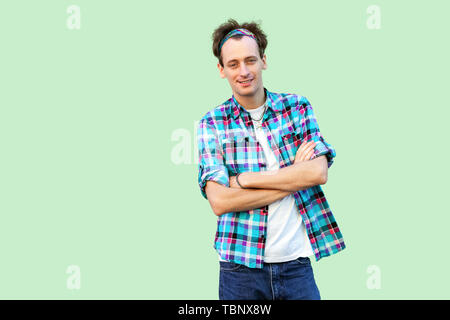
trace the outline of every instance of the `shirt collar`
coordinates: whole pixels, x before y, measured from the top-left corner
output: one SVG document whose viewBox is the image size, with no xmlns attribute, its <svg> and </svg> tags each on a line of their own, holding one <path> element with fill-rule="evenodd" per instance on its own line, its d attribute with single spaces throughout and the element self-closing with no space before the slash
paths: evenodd
<svg viewBox="0 0 450 320">
<path fill-rule="evenodd" d="M 277 111 L 281 111 L 283 106 L 280 100 L 276 98 L 275 94 L 269 91 L 264 87 L 264 89 L 266 96 L 266 101 L 267 107 L 277 112 Z M 239 115 L 241 111 L 248 113 L 248 111 L 241 105 L 238 102 L 233 93 L 232 98 L 232 115 L 235 120 Z"/>
</svg>

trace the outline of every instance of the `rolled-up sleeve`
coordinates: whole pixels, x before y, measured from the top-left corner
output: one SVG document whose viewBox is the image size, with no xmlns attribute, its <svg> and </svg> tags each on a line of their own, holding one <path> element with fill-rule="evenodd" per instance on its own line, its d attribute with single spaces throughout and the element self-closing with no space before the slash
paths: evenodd
<svg viewBox="0 0 450 320">
<path fill-rule="evenodd" d="M 202 119 L 199 123 L 197 131 L 197 136 L 199 157 L 198 170 L 199 168 L 198 177 L 198 182 L 202 196 L 207 200 L 207 196 L 205 190 L 206 182 L 209 180 L 214 181 L 225 186 L 229 187 L 229 175 L 226 166 L 224 165 L 222 148 L 219 142 L 216 129 L 208 123 L 206 119 Z"/>
<path fill-rule="evenodd" d="M 302 139 L 308 141 L 312 140 L 315 141 L 316 145 L 314 149 L 314 159 L 322 155 L 326 155 L 328 163 L 328 169 L 333 164 L 336 153 L 335 149 L 328 143 L 324 139 L 321 133 L 312 107 L 309 101 L 305 97 L 301 97 L 298 105 L 300 116 L 300 123 L 303 135 Z"/>
</svg>

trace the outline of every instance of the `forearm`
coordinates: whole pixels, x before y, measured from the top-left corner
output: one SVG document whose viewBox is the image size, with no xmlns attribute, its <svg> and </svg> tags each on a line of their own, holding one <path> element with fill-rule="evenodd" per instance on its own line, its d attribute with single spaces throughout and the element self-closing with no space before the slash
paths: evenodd
<svg viewBox="0 0 450 320">
<path fill-rule="evenodd" d="M 312 160 L 299 162 L 283 168 L 273 171 L 247 172 L 242 173 L 239 177 L 239 181 L 244 188 L 256 188 L 273 189 L 292 192 L 302 189 L 303 190 L 323 183 L 322 167 L 323 159 L 320 157 Z"/>
<path fill-rule="evenodd" d="M 230 188 L 224 187 L 221 193 L 220 210 L 219 215 L 230 212 L 237 212 L 250 210 L 263 207 L 264 206 L 269 205 L 293 193 L 292 191 L 286 191 L 274 189 L 252 189 Z M 297 190 L 304 190 L 310 187 L 304 187 Z"/>
<path fill-rule="evenodd" d="M 220 208 L 219 215 L 230 212 L 237 212 L 250 210 L 263 207 L 283 198 L 291 194 L 293 192 L 273 189 L 252 189 L 230 188 L 225 188 L 221 193 Z"/>
</svg>

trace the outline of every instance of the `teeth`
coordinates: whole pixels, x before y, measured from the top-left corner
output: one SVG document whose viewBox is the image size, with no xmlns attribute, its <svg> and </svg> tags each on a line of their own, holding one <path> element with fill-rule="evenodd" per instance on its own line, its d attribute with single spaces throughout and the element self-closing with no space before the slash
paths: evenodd
<svg viewBox="0 0 450 320">
<path fill-rule="evenodd" d="M 241 83 L 247 83 L 251 81 L 252 80 L 246 80 L 248 81 L 240 82 Z"/>
</svg>

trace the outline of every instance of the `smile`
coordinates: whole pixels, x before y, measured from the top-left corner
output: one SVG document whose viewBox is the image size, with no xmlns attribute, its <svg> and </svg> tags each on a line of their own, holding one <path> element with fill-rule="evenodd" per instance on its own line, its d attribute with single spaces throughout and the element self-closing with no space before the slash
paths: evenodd
<svg viewBox="0 0 450 320">
<path fill-rule="evenodd" d="M 253 79 L 249 80 L 247 80 L 243 82 L 239 81 L 236 81 L 243 87 L 247 87 L 251 86 Z"/>
</svg>

